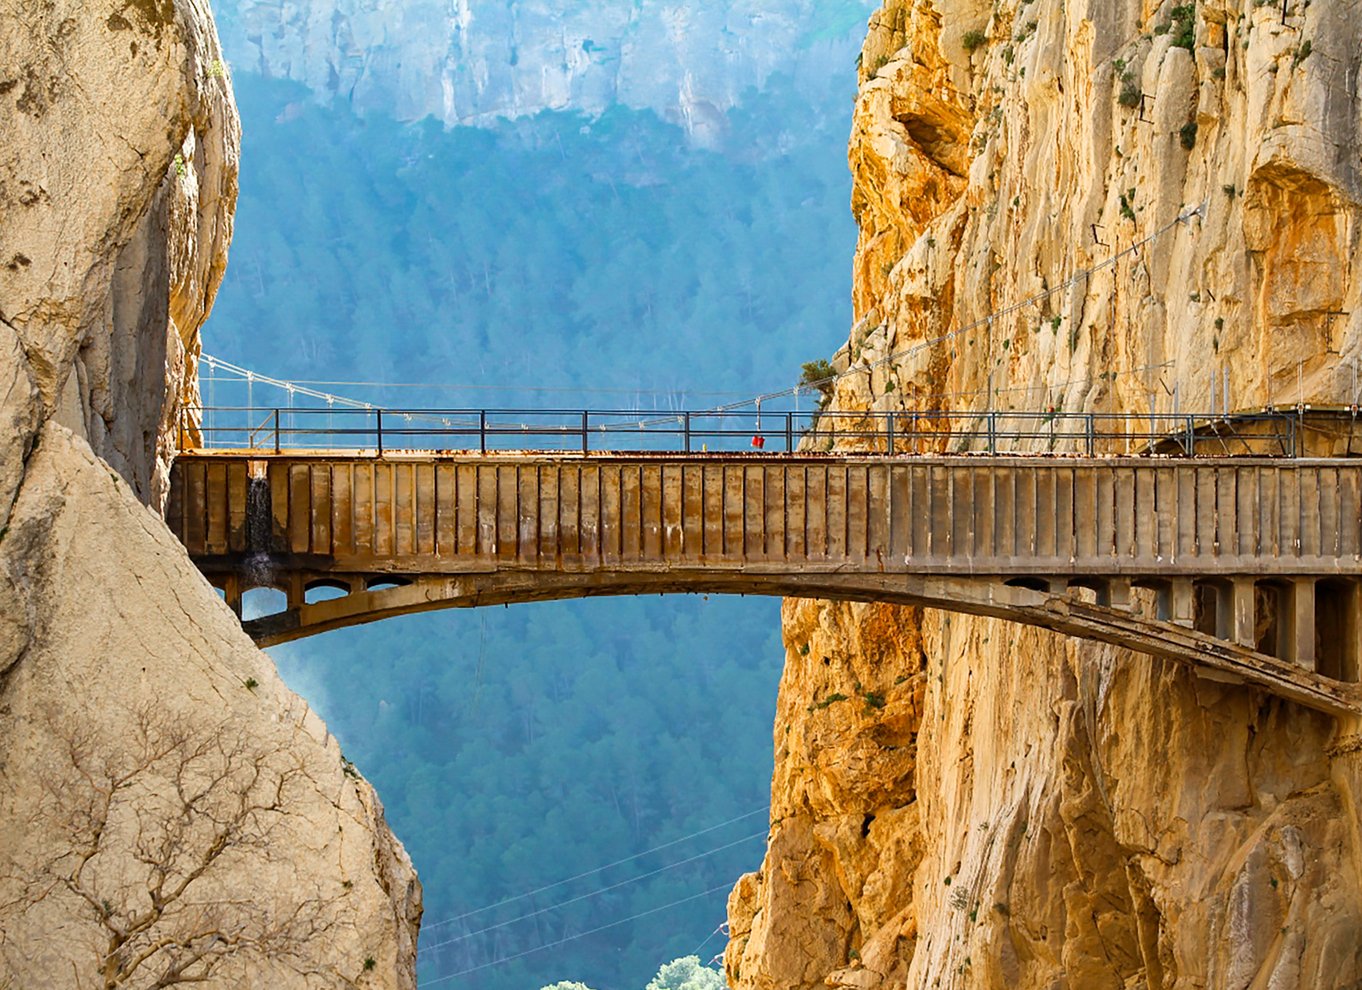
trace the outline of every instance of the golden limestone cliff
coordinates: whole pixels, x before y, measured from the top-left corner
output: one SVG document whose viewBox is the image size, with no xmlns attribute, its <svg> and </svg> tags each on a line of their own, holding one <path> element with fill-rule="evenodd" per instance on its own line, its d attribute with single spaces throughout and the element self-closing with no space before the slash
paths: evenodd
<svg viewBox="0 0 1362 990">
<path fill-rule="evenodd" d="M 381 806 L 308 706 L 288 690 L 158 517 L 181 403 L 195 403 L 198 335 L 223 273 L 235 206 L 240 126 L 210 13 L 203 0 L 0 0 L 0 745 L 0 988 L 131 986 L 412 987 L 420 891 L 406 854 L 387 828 Z"/>
<path fill-rule="evenodd" d="M 837 409 L 984 408 L 991 383 L 994 409 L 1133 410 L 1210 407 L 1212 383 L 1238 409 L 1285 401 L 1351 402 L 1362 331 L 1362 279 L 1358 272 L 1362 4 L 1328 2 L 1215 0 L 1183 5 L 1125 0 L 890 0 L 871 19 L 849 152 L 860 236 L 855 263 L 855 327 L 835 366 L 863 370 L 837 381 Z M 1247 688 L 1211 683 L 1173 664 L 998 621 L 887 607 L 788 601 L 783 611 L 787 661 L 776 717 L 771 841 L 761 870 L 740 880 L 730 900 L 729 981 L 740 990 L 808 988 L 1353 988 L 1362 986 L 1362 876 L 1358 876 L 1362 782 L 1357 729 Z M 913 347 L 1053 288 L 1058 291 L 983 328 L 922 349 Z M 1074 279 L 1143 240 L 1113 264 Z"/>
</svg>

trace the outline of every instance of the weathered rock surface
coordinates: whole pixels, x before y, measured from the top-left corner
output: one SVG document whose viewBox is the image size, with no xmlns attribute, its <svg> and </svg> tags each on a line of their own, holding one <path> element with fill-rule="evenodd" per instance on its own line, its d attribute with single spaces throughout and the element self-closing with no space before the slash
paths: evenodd
<svg viewBox="0 0 1362 990">
<path fill-rule="evenodd" d="M 410 986 L 421 894 L 406 854 L 392 836 L 370 787 L 350 768 L 320 720 L 279 679 L 269 658 L 254 647 L 156 515 L 84 443 L 59 424 L 49 423 L 41 434 L 0 550 L 4 570 L 20 585 L 31 620 L 26 648 L 5 676 L 0 737 L 0 890 L 0 971 L 18 987 L 71 986 L 101 972 L 114 932 L 136 930 L 135 921 L 158 907 L 163 915 L 130 947 L 212 931 L 241 945 L 204 951 L 214 986 Z M 213 823 L 182 832 L 168 824 L 188 802 L 175 787 L 203 792 L 192 809 Z M 107 771 L 121 784 L 99 830 L 90 811 Z M 151 957 L 128 985 L 150 987 L 175 957 L 166 951 Z M 174 729 L 188 730 L 159 762 L 151 763 L 142 736 L 150 730 L 157 745 Z M 159 905 L 146 893 L 164 873 L 171 875 Z"/>
<path fill-rule="evenodd" d="M 207 4 L 195 2 L 25 4 L 7 0 L 0 24 L 0 50 L 11 54 L 0 71 L 0 104 L 4 110 L 4 139 L 0 147 L 0 318 L 22 346 L 44 418 L 55 413 L 76 430 L 151 503 L 162 501 L 181 403 L 194 403 L 197 336 L 225 267 L 236 194 L 239 124 Z"/>
<path fill-rule="evenodd" d="M 1350 4 L 1281 6 L 1213 0 L 1182 9 L 1171 3 L 937 0 L 889 0 L 870 24 L 850 153 L 860 234 L 855 271 L 856 328 L 834 364 L 858 371 L 839 380 L 834 401 L 841 409 L 964 408 L 1097 410 L 1206 409 L 1227 387 L 1236 409 L 1283 401 L 1351 403 L 1362 328 L 1358 271 L 1360 7 Z M 1362 986 L 1358 726 L 1341 726 L 1276 698 L 1206 681 L 1166 663 L 995 621 L 876 607 L 790 600 L 784 610 L 787 663 L 777 714 L 772 839 L 764 865 L 731 895 L 728 970 L 734 988 L 820 987 L 1347 988 Z M 1048 290 L 1056 291 L 971 332 L 917 347 Z"/>
<path fill-rule="evenodd" d="M 216 986 L 412 986 L 420 887 L 372 792 L 343 760 L 321 722 L 289 691 L 185 556 L 157 515 L 182 409 L 195 407 L 198 334 L 223 274 L 234 206 L 240 129 L 208 7 L 198 0 L 0 2 L 0 357 L 0 970 L 0 986 L 151 985 L 178 975 L 203 977 Z"/>
<path fill-rule="evenodd" d="M 761 88 L 773 72 L 787 73 L 815 84 L 855 55 L 847 36 L 860 30 L 874 3 L 856 0 L 830 12 L 809 0 L 726 0 L 701 4 L 658 3 L 654 0 L 575 2 L 520 0 L 514 4 L 469 0 L 456 3 L 385 0 L 310 0 L 286 5 L 262 0 L 224 0 L 218 9 L 225 42 L 241 70 L 300 81 L 325 98 L 339 98 L 358 110 L 385 113 L 407 121 L 433 116 L 449 124 L 477 124 L 549 110 L 572 110 L 595 115 L 616 104 L 651 109 L 684 128 L 701 144 L 717 139 L 726 128 L 725 115 L 750 87 Z"/>
</svg>

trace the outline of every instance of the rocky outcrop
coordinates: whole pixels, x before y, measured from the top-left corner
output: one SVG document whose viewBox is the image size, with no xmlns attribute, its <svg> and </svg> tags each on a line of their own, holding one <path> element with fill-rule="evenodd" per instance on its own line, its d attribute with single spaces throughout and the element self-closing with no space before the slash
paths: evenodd
<svg viewBox="0 0 1362 990">
<path fill-rule="evenodd" d="M 194 402 L 197 336 L 224 270 L 236 195 L 239 124 L 207 5 L 151 2 L 99 6 L 11 4 L 0 27 L 0 48 L 13 55 L 0 73 L 0 100 L 6 101 L 5 140 L 0 149 L 0 206 L 7 220 L 0 230 L 0 316 L 23 350 L 40 411 L 28 430 L 51 414 L 79 433 L 153 505 L 162 501 L 181 405 Z"/>
<path fill-rule="evenodd" d="M 156 515 L 181 423 L 192 429 L 198 333 L 223 273 L 235 199 L 238 123 L 209 10 L 196 0 L 25 3 L 0 1 L 0 268 L 0 901 L 0 986 L 167 985 L 193 978 L 224 986 L 414 986 L 414 942 L 421 895 L 408 859 L 384 822 L 380 804 L 302 701 L 290 693 Z"/>
<path fill-rule="evenodd" d="M 833 402 L 845 409 L 963 408 L 1169 411 L 1221 404 L 1244 409 L 1282 401 L 1352 403 L 1362 332 L 1362 281 L 1354 267 L 1361 193 L 1357 168 L 1361 12 L 1346 4 L 1281 4 L 927 0 L 889 0 L 871 21 L 850 152 L 860 236 L 855 264 L 855 329 L 834 365 L 856 371 L 838 380 Z M 872 606 L 789 601 L 783 609 L 787 662 L 777 714 L 772 837 L 764 865 L 732 893 L 727 967 L 733 987 L 1084 987 L 1346 988 L 1362 985 L 1358 730 L 1245 688 L 1213 683 L 1162 661 L 989 620 Z M 970 332 L 946 335 L 1008 309 Z"/>
<path fill-rule="evenodd" d="M 829 13 L 808 0 L 756 3 L 747 0 L 685 5 L 619 1 L 566 3 L 532 0 L 512 4 L 472 0 L 452 4 L 387 0 L 313 0 L 285 5 L 259 0 L 227 0 L 219 5 L 225 43 L 241 70 L 300 81 L 325 98 L 338 98 L 358 110 L 385 113 L 407 121 L 433 116 L 451 126 L 533 115 L 544 110 L 572 110 L 595 116 L 614 105 L 653 109 L 703 144 L 717 140 L 726 128 L 725 115 L 750 88 L 761 88 L 772 73 L 784 72 L 816 84 L 855 55 L 850 36 L 860 31 L 874 3 L 858 0 Z"/>
</svg>

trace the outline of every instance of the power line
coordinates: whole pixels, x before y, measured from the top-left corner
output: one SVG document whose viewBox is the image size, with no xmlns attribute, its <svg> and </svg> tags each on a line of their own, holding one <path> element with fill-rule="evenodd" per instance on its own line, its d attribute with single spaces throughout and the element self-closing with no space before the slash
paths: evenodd
<svg viewBox="0 0 1362 990">
<path fill-rule="evenodd" d="M 1097 273 L 1115 265 L 1122 259 L 1138 252 L 1145 245 L 1193 218 L 1204 214 L 1206 207 L 1205 202 L 1194 209 L 1180 214 L 1172 221 L 1125 249 L 1086 269 L 1081 269 L 1059 284 L 996 311 L 938 337 L 917 342 L 909 347 L 867 364 L 862 364 L 817 380 L 803 383 L 781 391 L 769 393 L 741 402 L 719 407 L 717 412 L 798 394 L 803 389 L 818 389 L 855 374 L 861 374 L 871 369 L 909 357 L 929 348 L 990 325 L 994 322 L 1047 300 Z"/>
<path fill-rule="evenodd" d="M 512 919 L 453 937 L 426 947 L 427 950 L 433 950 L 509 926 L 631 884 L 708 857 L 722 851 L 766 836 L 767 832 L 763 830 L 707 851 L 628 879 L 571 898 L 565 901 L 538 909 Z"/>
<path fill-rule="evenodd" d="M 985 327 L 1046 300 L 1115 265 L 1128 256 L 1138 255 L 1141 249 L 1172 230 L 1196 217 L 1204 216 L 1208 204 L 1203 202 L 1195 208 L 1178 214 L 1173 220 L 1123 250 L 1088 268 L 1079 270 L 1055 286 L 1041 291 L 937 337 L 920 341 L 870 363 L 863 363 L 820 379 L 801 383 L 785 389 L 750 397 L 713 407 L 712 412 L 726 412 L 779 399 L 798 395 L 805 390 L 819 390 L 851 375 L 864 373 L 874 368 L 911 357 L 923 351 Z M 248 384 L 256 382 L 325 401 L 330 405 L 339 404 L 354 408 L 373 409 L 375 404 L 316 390 L 305 384 L 272 378 L 204 353 L 199 359 L 211 368 L 222 370 L 247 380 Z M 657 423 L 669 421 L 669 417 L 654 415 Z M 406 383 L 401 387 L 422 387 L 415 383 Z"/>
<path fill-rule="evenodd" d="M 432 986 L 552 948 L 664 911 L 676 906 L 708 896 L 720 891 L 732 889 L 732 882 L 713 887 L 709 889 L 598 927 L 523 951 L 431 980 L 419 984 L 420 987 Z"/>
<path fill-rule="evenodd" d="M 462 383 L 355 381 L 341 380 L 298 380 L 290 380 L 296 385 L 347 387 L 362 387 L 388 389 L 418 389 L 460 391 L 505 391 L 559 393 L 649 394 L 658 395 L 672 395 L 681 394 L 722 396 L 747 395 L 743 390 L 699 390 L 683 387 L 664 388 L 659 387 L 513 386 L 468 384 Z"/>
<path fill-rule="evenodd" d="M 423 925 L 423 931 L 429 931 L 509 904 L 627 863 L 674 846 L 769 811 L 769 807 L 762 807 L 708 827 L 677 838 L 632 855 L 561 880 L 550 883 L 485 906 L 470 910 L 442 921 Z"/>
</svg>

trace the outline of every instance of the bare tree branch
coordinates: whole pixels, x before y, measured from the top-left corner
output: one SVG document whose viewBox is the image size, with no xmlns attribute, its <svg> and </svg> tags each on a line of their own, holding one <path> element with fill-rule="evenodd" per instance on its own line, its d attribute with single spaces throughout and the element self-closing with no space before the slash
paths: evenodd
<svg viewBox="0 0 1362 990">
<path fill-rule="evenodd" d="M 27 824 L 59 837 L 58 851 L 34 869 L 0 875 L 17 893 L 5 906 L 20 908 L 39 904 L 60 890 L 72 895 L 100 934 L 86 967 L 73 963 L 74 986 L 160 988 L 207 982 L 231 959 L 251 965 L 267 961 L 330 986 L 354 986 L 356 982 L 313 960 L 316 940 L 336 925 L 336 905 L 350 890 L 339 883 L 331 895 L 317 889 L 243 899 L 230 893 L 241 864 L 274 862 L 274 841 L 306 791 L 317 786 L 307 762 L 285 743 L 263 743 L 229 718 L 206 725 L 152 702 L 129 712 L 130 733 L 119 747 L 101 746 L 90 730 L 53 720 L 52 730 L 60 742 L 58 766 L 41 781 L 42 795 Z"/>
</svg>

